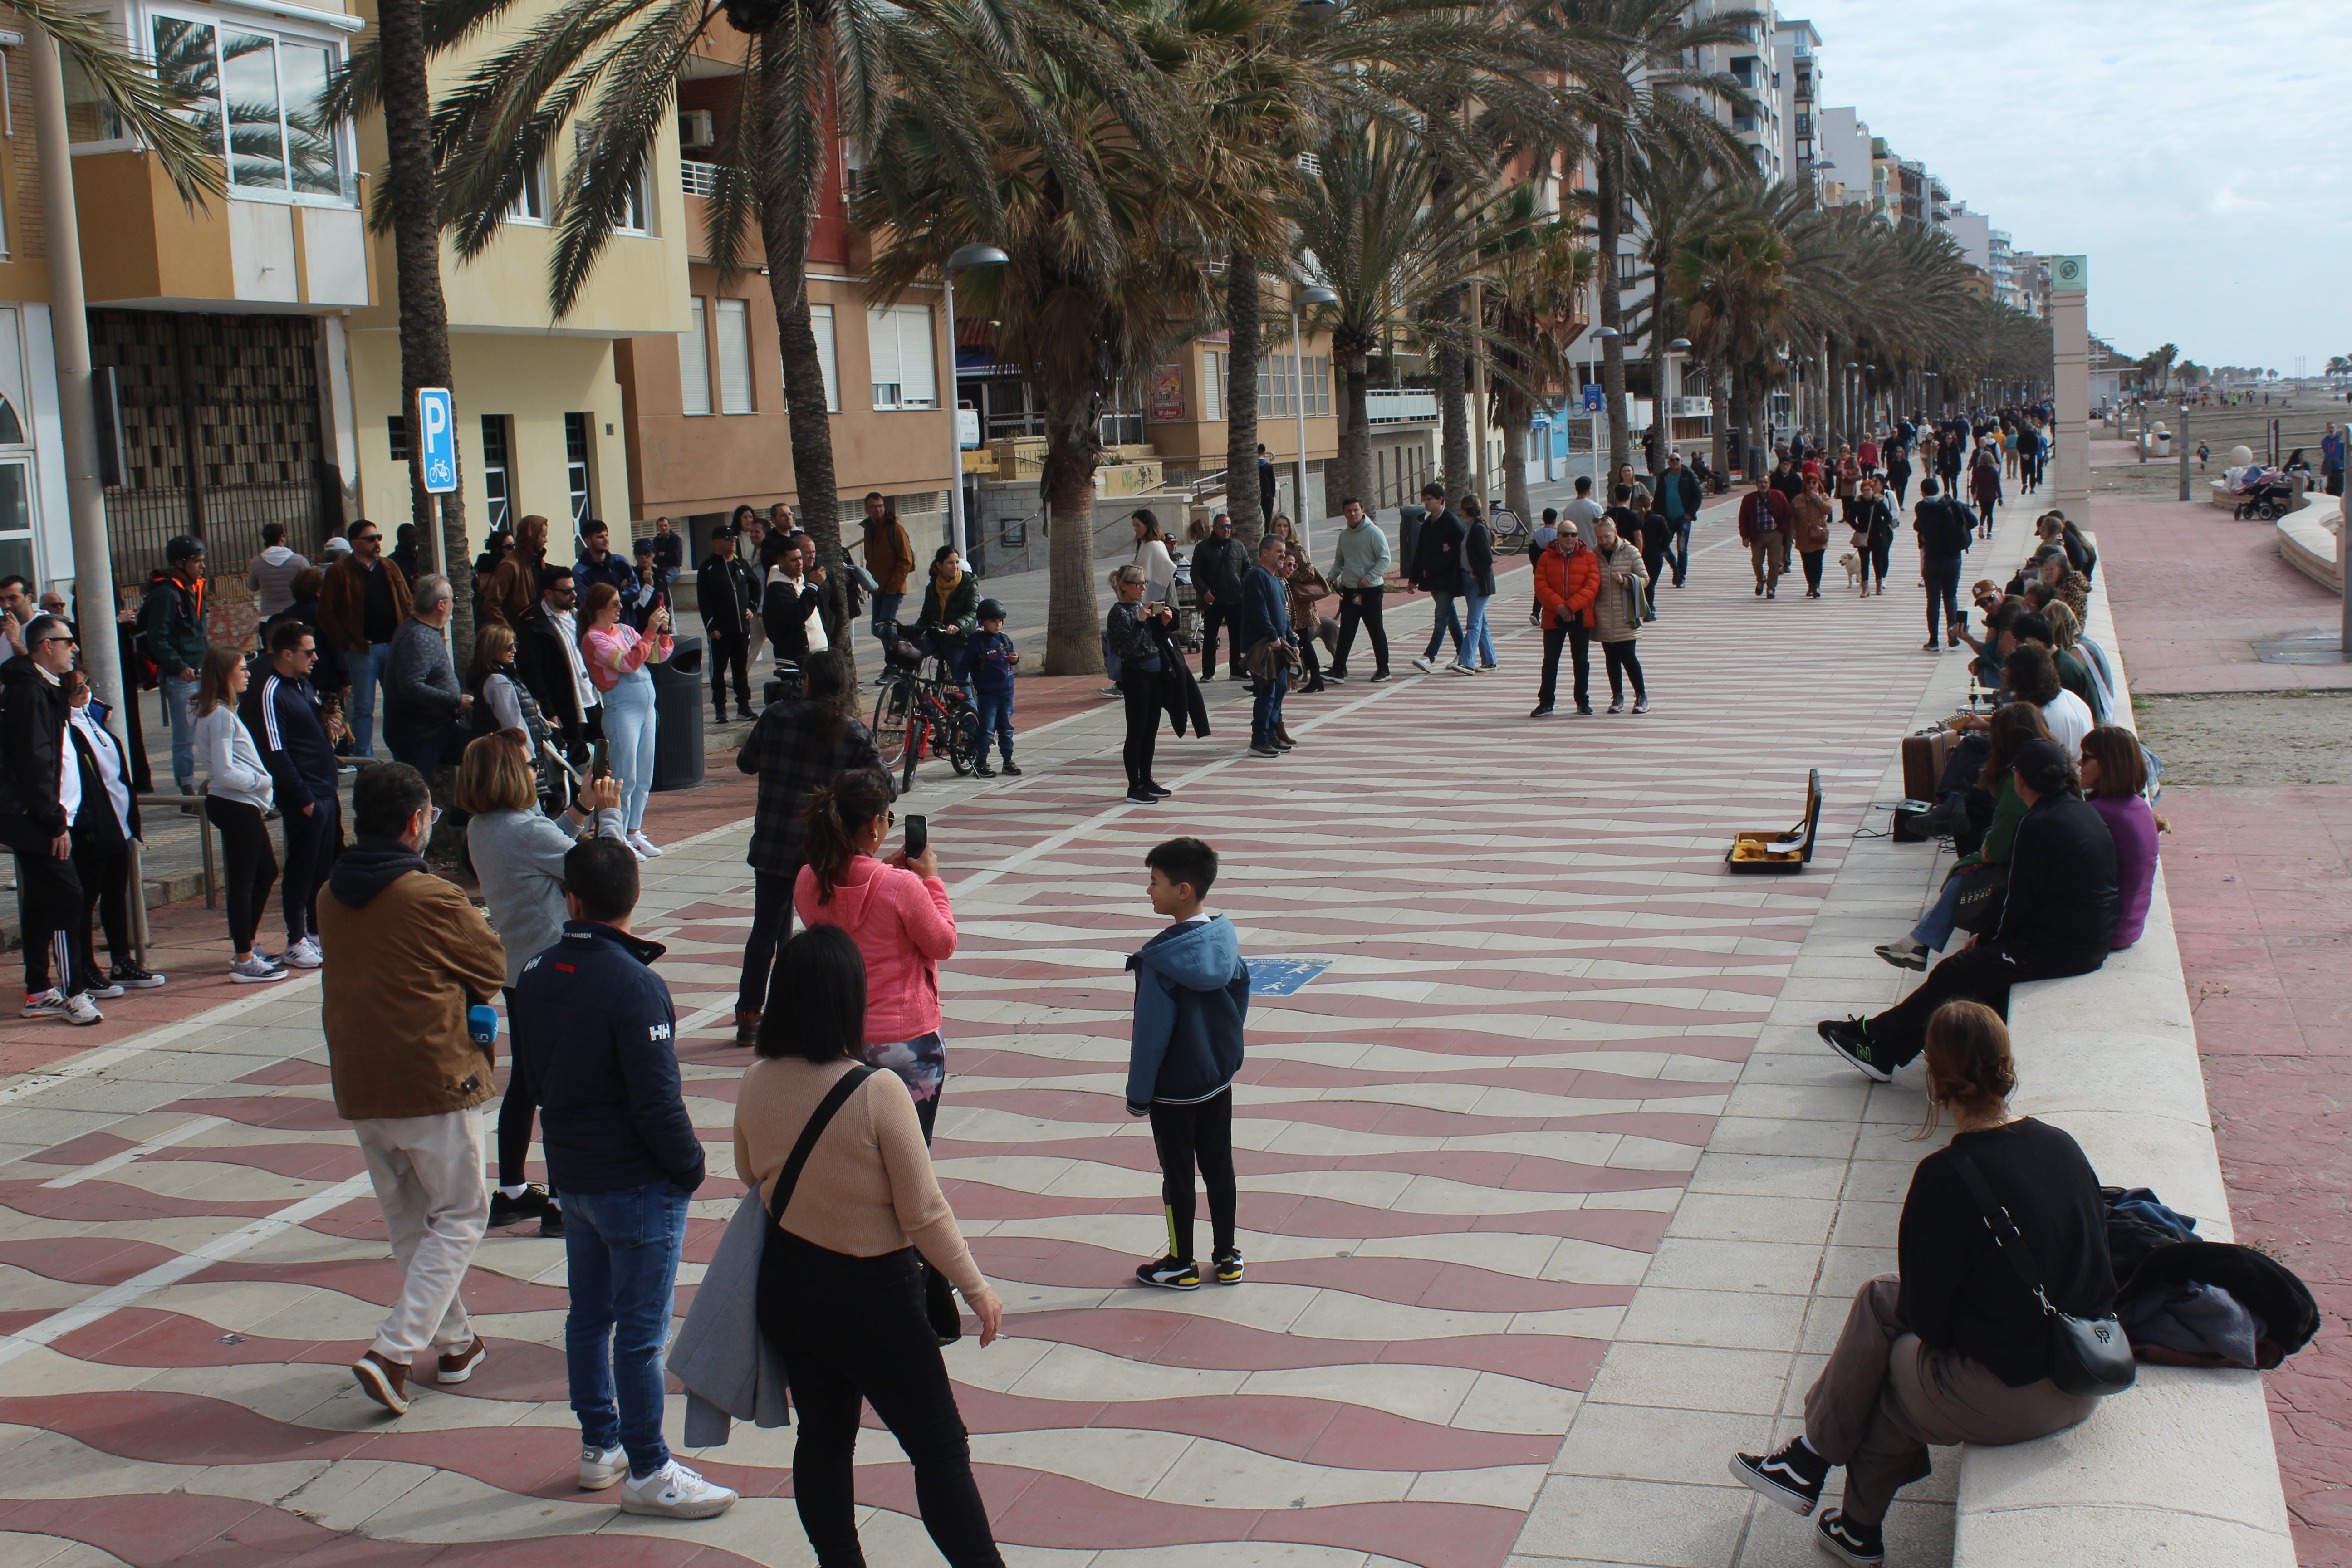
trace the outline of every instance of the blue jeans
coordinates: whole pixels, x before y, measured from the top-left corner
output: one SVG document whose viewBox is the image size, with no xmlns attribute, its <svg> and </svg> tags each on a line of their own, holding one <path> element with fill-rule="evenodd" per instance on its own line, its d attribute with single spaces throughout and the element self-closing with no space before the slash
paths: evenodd
<svg viewBox="0 0 2352 1568">
<path fill-rule="evenodd" d="M 1271 746 L 1276 744 L 1276 732 L 1281 722 L 1281 708 L 1287 683 L 1287 665 L 1277 664 L 1271 679 L 1257 685 L 1254 689 L 1252 717 L 1252 742 L 1254 746 Z"/>
<path fill-rule="evenodd" d="M 1488 595 L 1465 595 L 1469 609 L 1463 629 L 1463 646 L 1461 662 L 1467 664 L 1481 664 L 1491 668 L 1496 662 L 1487 616 Z"/>
<path fill-rule="evenodd" d="M 371 644 L 364 653 L 345 651 L 344 658 L 352 682 L 349 716 L 356 754 L 373 758 L 374 721 L 378 687 L 391 651 L 390 642 Z"/>
<path fill-rule="evenodd" d="M 961 645 L 951 645 L 934 636 L 926 639 L 926 649 L 939 658 L 950 679 L 960 685 L 969 683 L 971 646 L 968 640 Z"/>
<path fill-rule="evenodd" d="M 978 717 L 979 755 L 984 763 L 992 737 L 998 742 L 1004 761 L 1009 763 L 1013 760 L 1014 730 L 1012 722 L 1014 702 L 1014 690 L 1009 688 L 1000 693 L 974 689 L 973 698 Z"/>
<path fill-rule="evenodd" d="M 665 1386 L 662 1359 L 668 1335 L 689 1195 L 665 1180 L 644 1187 L 603 1193 L 562 1193 L 570 1305 L 564 1328 L 570 1403 L 580 1423 L 583 1447 L 607 1450 L 617 1443 L 627 1450 L 632 1475 L 641 1479 L 661 1468 L 670 1458 L 662 1433 Z"/>
<path fill-rule="evenodd" d="M 1958 904 L 1964 876 L 1956 874 L 1947 877 L 1936 903 L 1926 911 L 1913 930 L 1913 940 L 1932 951 L 1940 952 L 1949 940 L 1954 930 Z"/>
<path fill-rule="evenodd" d="M 183 679 L 166 675 L 161 680 L 166 719 L 171 736 L 173 768 L 175 783 L 184 792 L 192 787 L 195 774 L 193 702 L 200 682 L 196 679 Z"/>
<path fill-rule="evenodd" d="M 1432 633 L 1423 658 L 1429 661 L 1435 658 L 1448 634 L 1455 645 L 1457 662 L 1463 651 L 1463 631 L 1454 603 L 1456 595 L 1452 592 L 1432 591 L 1433 615 Z"/>
<path fill-rule="evenodd" d="M 877 642 L 887 642 L 897 621 L 905 597 L 904 594 L 887 594 L 877 592 L 871 596 L 871 626 Z"/>
<path fill-rule="evenodd" d="M 625 826 L 629 832 L 641 831 L 656 763 L 657 724 L 653 684 L 649 673 L 642 668 L 620 679 L 616 685 L 603 695 L 607 757 L 613 773 L 624 782 L 623 807 Z"/>
<path fill-rule="evenodd" d="M 1673 584 L 1681 586 L 1686 576 L 1690 555 L 1690 542 L 1694 521 L 1690 516 L 1674 520 L 1673 535 L 1668 552 L 1673 563 Z"/>
</svg>

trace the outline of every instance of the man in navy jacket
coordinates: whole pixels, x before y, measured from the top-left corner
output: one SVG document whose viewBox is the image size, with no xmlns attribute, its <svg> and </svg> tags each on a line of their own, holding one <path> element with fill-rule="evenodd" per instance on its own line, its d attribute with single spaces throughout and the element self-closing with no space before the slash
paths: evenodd
<svg viewBox="0 0 2352 1568">
<path fill-rule="evenodd" d="M 708 1517 L 732 1504 L 734 1493 L 708 1482 L 672 1458 L 660 1432 L 666 1385 L 661 1364 L 690 1197 L 705 1177 L 703 1150 L 684 1104 L 675 1047 L 676 1016 L 667 984 L 649 967 L 666 950 L 629 931 L 639 889 L 637 858 L 622 840 L 601 837 L 582 840 L 565 857 L 563 938 L 525 964 L 509 1005 L 517 1069 L 540 1108 L 550 1185 L 562 1199 L 570 1297 L 566 1340 L 571 1401 L 583 1426 L 582 1489 L 603 1489 L 625 1475 L 624 1511 L 689 1518 Z"/>
<path fill-rule="evenodd" d="M 1287 621 L 1286 542 L 1271 532 L 1260 541 L 1258 564 L 1250 571 L 1244 582 L 1242 634 L 1237 646 L 1254 650 L 1261 644 L 1271 641 L 1296 644 L 1297 635 Z M 1282 739 L 1281 707 L 1287 682 L 1287 664 L 1277 656 L 1254 688 L 1252 752 L 1272 758 L 1291 748 Z"/>
<path fill-rule="evenodd" d="M 340 765 L 310 679 L 318 658 L 316 639 L 307 624 L 291 619 L 279 622 L 269 635 L 269 674 L 249 685 L 239 715 L 257 742 L 272 778 L 274 798 L 282 816 L 286 851 L 281 899 L 287 931 L 286 962 L 297 968 L 319 968 L 322 961 L 315 923 L 316 898 L 330 874 L 341 843 L 339 793 Z"/>
</svg>

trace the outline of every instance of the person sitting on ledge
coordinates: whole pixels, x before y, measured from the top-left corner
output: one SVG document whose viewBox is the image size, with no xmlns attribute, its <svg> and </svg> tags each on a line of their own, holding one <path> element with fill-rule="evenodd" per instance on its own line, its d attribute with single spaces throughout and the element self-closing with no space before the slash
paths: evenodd
<svg viewBox="0 0 2352 1568">
<path fill-rule="evenodd" d="M 1998 930 L 1938 963 L 1917 988 L 1895 1005 L 1868 1019 L 1822 1020 L 1816 1030 L 1830 1047 L 1868 1077 L 1882 1083 L 1919 1056 L 1927 1023 L 1941 1005 L 1955 998 L 1985 1002 L 2005 1017 L 2011 985 L 2019 982 L 2078 975 L 2100 969 L 2110 948 L 2117 919 L 2118 889 L 2116 846 L 2100 814 L 2080 797 L 2080 783 L 2066 750 L 2054 741 L 2034 739 L 2017 748 L 2011 768 L 2015 792 L 2027 807 L 2012 842 L 2006 899 Z"/>
<path fill-rule="evenodd" d="M 1812 1514 L 1832 1468 L 1847 1469 L 1841 1507 L 1822 1511 L 1816 1529 L 1823 1550 L 1857 1565 L 1884 1563 L 1883 1522 L 1896 1489 L 1930 1474 L 1929 1446 L 2017 1444 L 2066 1429 L 2088 1416 L 2098 1396 L 2064 1393 L 2053 1381 L 2043 1310 L 2000 1249 L 1960 1170 L 1970 1163 L 2023 1236 L 2053 1309 L 2095 1320 L 2109 1314 L 2116 1292 L 2097 1174 L 2070 1134 L 2009 1110 L 2016 1076 L 2006 1026 L 1990 1006 L 1955 1000 L 1937 1009 L 1927 1029 L 1928 1116 L 1916 1138 L 1930 1135 L 1944 1109 L 1955 1121 L 1950 1143 L 1918 1163 L 1899 1220 L 1898 1270 L 1862 1284 L 1826 1364 L 1805 1396 L 1803 1433 L 1769 1454 L 1734 1453 L 1728 1466 L 1734 1478 L 1801 1516 Z"/>
</svg>

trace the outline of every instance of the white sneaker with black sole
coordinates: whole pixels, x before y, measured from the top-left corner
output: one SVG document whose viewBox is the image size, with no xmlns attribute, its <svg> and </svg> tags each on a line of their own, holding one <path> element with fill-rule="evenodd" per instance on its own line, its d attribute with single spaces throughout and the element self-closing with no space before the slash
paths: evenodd
<svg viewBox="0 0 2352 1568">
<path fill-rule="evenodd" d="M 1433 658 L 1417 657 L 1411 661 L 1413 667 L 1424 674 L 1433 673 L 1436 666 Z"/>
<path fill-rule="evenodd" d="M 628 1476 L 629 1468 L 625 1448 L 617 1446 L 607 1449 L 583 1447 L 578 1467 L 578 1486 L 581 1490 L 595 1491 L 606 1489 Z"/>
<path fill-rule="evenodd" d="M 307 970 L 320 968 L 323 963 L 323 955 L 315 936 L 307 936 L 286 948 L 281 962 L 293 968 Z"/>
<path fill-rule="evenodd" d="M 682 1519 L 706 1519 L 724 1512 L 737 1501 L 737 1492 L 711 1483 L 673 1458 L 663 1468 L 644 1479 L 632 1478 L 623 1482 L 620 1508 L 626 1513 Z"/>
<path fill-rule="evenodd" d="M 257 951 L 251 957 L 232 966 L 228 976 L 234 983 L 255 984 L 282 981 L 289 976 L 290 972 Z"/>
</svg>

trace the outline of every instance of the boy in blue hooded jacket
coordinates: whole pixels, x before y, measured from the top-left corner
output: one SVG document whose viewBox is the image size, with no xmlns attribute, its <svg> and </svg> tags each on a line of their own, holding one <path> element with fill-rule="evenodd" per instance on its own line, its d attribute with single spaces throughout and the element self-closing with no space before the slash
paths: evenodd
<svg viewBox="0 0 2352 1568">
<path fill-rule="evenodd" d="M 1219 868 L 1216 851 L 1197 837 L 1181 837 L 1156 846 L 1146 858 L 1152 910 L 1174 921 L 1127 961 L 1138 982 L 1126 1107 L 1132 1116 L 1149 1115 L 1163 1176 L 1163 1196 L 1170 1232 L 1168 1256 L 1138 1267 L 1137 1278 L 1146 1284 L 1178 1289 L 1197 1289 L 1201 1277 L 1193 1260 L 1194 1171 L 1197 1164 L 1211 1212 L 1213 1272 L 1221 1283 L 1239 1283 L 1244 1262 L 1235 1244 L 1237 1194 L 1232 1150 L 1233 1080 L 1242 1062 L 1250 981 L 1231 921 L 1202 908 Z"/>
</svg>

